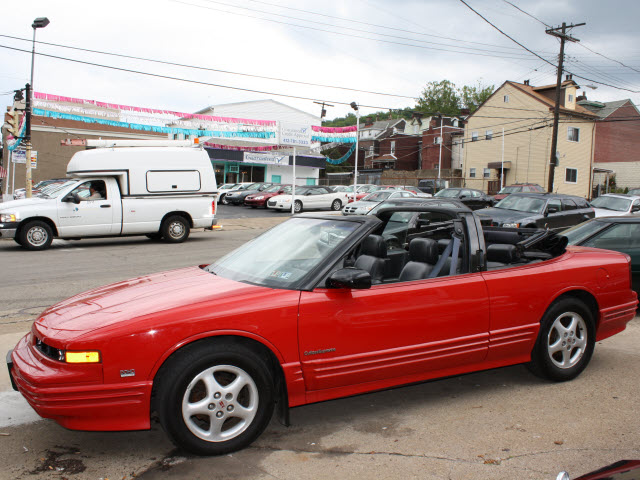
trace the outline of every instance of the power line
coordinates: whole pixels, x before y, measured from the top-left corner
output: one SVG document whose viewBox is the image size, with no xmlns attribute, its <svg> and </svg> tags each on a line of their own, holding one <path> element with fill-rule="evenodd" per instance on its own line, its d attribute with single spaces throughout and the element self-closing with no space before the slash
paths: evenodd
<svg viewBox="0 0 640 480">
<path fill-rule="evenodd" d="M 463 0 L 458 0 L 466 6 L 472 11 L 495 29 L 508 38 L 529 52 L 547 63 L 555 68 L 558 66 L 554 64 L 528 48 L 507 34 L 470 6 Z M 640 93 L 640 90 L 633 90 L 626 88 L 613 85 L 578 75 L 565 69 L 568 73 L 585 80 L 607 86 L 617 89 L 629 91 L 633 93 Z"/>
<path fill-rule="evenodd" d="M 512 6 L 521 12 L 528 16 L 532 18 L 543 25 L 548 28 L 551 28 L 551 26 L 529 13 L 523 10 L 519 7 L 511 2 L 507 0 L 502 0 L 506 3 Z"/>
<path fill-rule="evenodd" d="M 259 75 L 236 72 L 211 68 L 178 63 L 167 61 L 129 55 L 90 49 L 41 41 L 35 41 L 39 44 L 69 49 L 98 54 L 125 58 L 150 62 L 199 70 L 257 78 L 318 87 L 338 89 L 362 93 L 411 99 L 415 99 L 415 97 L 379 92 L 343 87 L 299 81 Z M 30 39 L 0 34 L 1 37 L 31 42 L 33 41 Z"/>
</svg>

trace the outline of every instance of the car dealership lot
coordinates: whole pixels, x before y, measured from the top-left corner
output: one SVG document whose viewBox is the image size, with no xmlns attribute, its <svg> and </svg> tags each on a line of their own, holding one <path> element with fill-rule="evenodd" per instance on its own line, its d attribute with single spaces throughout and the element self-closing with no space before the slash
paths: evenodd
<svg viewBox="0 0 640 480">
<path fill-rule="evenodd" d="M 0 406 L 0 435 L 0 456 L 12 461 L 0 471 L 0 478 L 130 478 L 134 473 L 140 478 L 332 478 L 338 475 L 344 478 L 512 478 L 553 479 L 558 471 L 566 468 L 573 477 L 622 458 L 640 458 L 640 430 L 638 388 L 640 369 L 640 319 L 636 318 L 623 333 L 599 343 L 588 369 L 574 381 L 556 385 L 535 378 L 522 365 L 297 408 L 291 411 L 292 426 L 286 429 L 274 421 L 251 447 L 228 456 L 197 459 L 175 450 L 156 423 L 149 432 L 95 433 L 66 431 L 50 420 L 10 426 L 12 411 Z M 220 223 L 226 227 L 218 232 L 195 232 L 188 243 L 169 245 L 140 238 L 57 242 L 46 252 L 24 252 L 12 241 L 1 241 L 0 318 L 0 344 L 3 352 L 12 347 L 43 307 L 88 288 L 134 276 L 214 260 L 287 216 L 278 214 L 228 220 L 223 213 Z M 0 404 L 7 406 L 19 395 L 11 391 L 5 369 L 0 372 Z M 240 215 L 253 210 L 228 206 Z"/>
</svg>

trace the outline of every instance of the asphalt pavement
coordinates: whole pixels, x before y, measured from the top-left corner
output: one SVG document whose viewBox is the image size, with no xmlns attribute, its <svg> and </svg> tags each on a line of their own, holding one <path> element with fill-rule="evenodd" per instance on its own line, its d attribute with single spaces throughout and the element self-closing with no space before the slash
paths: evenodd
<svg viewBox="0 0 640 480">
<path fill-rule="evenodd" d="M 262 436 L 248 449 L 221 457 L 197 458 L 173 448 L 157 423 L 144 432 L 81 432 L 65 430 L 50 420 L 41 420 L 10 386 L 6 368 L 0 371 L 0 479 L 187 479 L 362 479 L 554 479 L 560 470 L 568 470 L 572 478 L 621 459 L 640 458 L 640 349 L 640 317 L 636 317 L 623 333 L 598 343 L 590 366 L 576 381 L 552 384 L 534 377 L 521 365 L 295 408 L 291 412 L 292 427 L 284 427 L 273 421 Z M 211 232 L 194 232 L 187 242 L 177 245 L 151 241 L 143 237 L 66 241 L 56 240 L 48 252 L 26 252 L 11 240 L 0 241 L 0 354 L 8 351 L 28 330 L 34 318 L 47 306 L 83 290 L 134 276 L 196 264 L 209 263 L 289 216 L 283 213 L 228 206 L 218 211 L 222 230 Z"/>
</svg>

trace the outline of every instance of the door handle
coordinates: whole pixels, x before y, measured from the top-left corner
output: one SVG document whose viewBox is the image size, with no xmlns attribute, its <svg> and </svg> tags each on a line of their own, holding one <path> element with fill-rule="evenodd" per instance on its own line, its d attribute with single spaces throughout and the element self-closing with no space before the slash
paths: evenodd
<svg viewBox="0 0 640 480">
<path fill-rule="evenodd" d="M 101 205 L 100 208 L 109 208 L 112 206 L 110 205 L 106 204 L 108 205 Z"/>
</svg>

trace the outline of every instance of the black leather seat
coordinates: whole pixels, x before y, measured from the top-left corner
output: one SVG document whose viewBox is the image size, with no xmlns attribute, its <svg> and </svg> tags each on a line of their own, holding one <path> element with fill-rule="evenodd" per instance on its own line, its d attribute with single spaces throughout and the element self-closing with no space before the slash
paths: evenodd
<svg viewBox="0 0 640 480">
<path fill-rule="evenodd" d="M 382 236 L 376 235 L 369 235 L 364 241 L 362 245 L 360 254 L 356 260 L 354 267 L 360 269 L 367 271 L 371 274 L 372 283 L 381 283 L 383 279 L 387 257 L 387 249 L 386 244 Z"/>
<path fill-rule="evenodd" d="M 409 245 L 409 260 L 403 268 L 398 281 L 409 281 L 427 278 L 429 274 L 433 269 L 438 260 L 438 245 L 435 240 L 426 238 L 414 238 Z"/>
<path fill-rule="evenodd" d="M 492 244 L 487 247 L 487 270 L 491 270 L 495 269 L 504 268 L 519 260 L 518 258 L 516 246 L 509 244 Z"/>
</svg>

